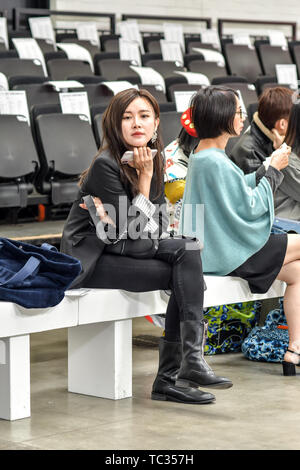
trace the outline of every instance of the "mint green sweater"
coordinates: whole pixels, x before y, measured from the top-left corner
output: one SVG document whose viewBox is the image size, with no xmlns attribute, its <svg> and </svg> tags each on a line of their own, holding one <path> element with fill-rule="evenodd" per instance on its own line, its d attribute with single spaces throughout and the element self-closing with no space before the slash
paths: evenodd
<svg viewBox="0 0 300 470">
<path fill-rule="evenodd" d="M 264 176 L 256 187 L 256 173 L 246 175 L 226 156 L 225 152 L 219 149 L 213 148 L 190 154 L 188 172 L 187 176 L 180 222 L 180 234 L 196 237 L 203 241 L 204 245 L 202 253 L 203 271 L 208 274 L 215 275 L 226 275 L 241 265 L 250 257 L 262 248 L 269 238 L 274 218 L 274 206 L 272 188 Z"/>
</svg>

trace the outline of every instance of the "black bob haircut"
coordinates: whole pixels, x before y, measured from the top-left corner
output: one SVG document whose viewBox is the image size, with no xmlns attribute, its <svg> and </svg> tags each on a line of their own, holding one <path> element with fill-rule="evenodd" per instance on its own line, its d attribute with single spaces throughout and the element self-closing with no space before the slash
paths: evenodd
<svg viewBox="0 0 300 470">
<path fill-rule="evenodd" d="M 210 86 L 206 88 L 199 90 L 193 97 L 191 101 L 192 115 L 192 119 L 199 139 L 216 138 L 224 133 L 228 133 L 231 135 L 236 135 L 234 128 L 234 120 L 236 112 L 236 98 L 239 98 L 238 93 L 233 89 L 220 86 Z"/>
</svg>

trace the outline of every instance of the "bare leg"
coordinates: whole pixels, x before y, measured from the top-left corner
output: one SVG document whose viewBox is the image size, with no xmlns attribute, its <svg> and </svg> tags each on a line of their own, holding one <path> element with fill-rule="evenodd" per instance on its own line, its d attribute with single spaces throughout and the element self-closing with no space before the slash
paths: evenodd
<svg viewBox="0 0 300 470">
<path fill-rule="evenodd" d="M 287 287 L 284 297 L 284 308 L 289 330 L 289 349 L 298 353 L 300 353 L 300 235 L 288 234 L 288 241 L 287 250 L 283 266 L 276 278 L 287 283 Z M 288 362 L 299 363 L 299 357 L 287 351 L 283 359 Z"/>
</svg>

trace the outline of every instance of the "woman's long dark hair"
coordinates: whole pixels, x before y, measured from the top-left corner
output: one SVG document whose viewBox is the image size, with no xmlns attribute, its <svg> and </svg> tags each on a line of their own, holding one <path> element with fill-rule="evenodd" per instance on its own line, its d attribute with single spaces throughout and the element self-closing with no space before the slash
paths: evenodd
<svg viewBox="0 0 300 470">
<path fill-rule="evenodd" d="M 187 157 L 189 157 L 191 152 L 192 152 L 199 143 L 199 139 L 198 137 L 194 137 L 188 134 L 184 128 L 182 128 L 177 138 L 179 146 Z"/>
<path fill-rule="evenodd" d="M 288 125 L 286 134 L 285 141 L 287 145 L 291 146 L 294 153 L 300 158 L 300 102 L 293 104 L 290 112 Z"/>
<path fill-rule="evenodd" d="M 138 194 L 138 176 L 136 170 L 128 165 L 121 164 L 121 157 L 128 148 L 124 140 L 122 133 L 122 120 L 124 112 L 132 101 L 137 98 L 144 98 L 149 102 L 153 109 L 156 118 L 159 118 L 160 111 L 159 106 L 155 98 L 145 89 L 139 89 L 131 88 L 120 92 L 113 97 L 103 116 L 102 121 L 103 139 L 99 150 L 88 169 L 83 172 L 80 178 L 79 184 L 81 187 L 95 160 L 103 151 L 109 149 L 112 156 L 119 165 L 121 174 L 121 179 L 125 185 L 130 185 L 131 191 L 134 196 Z M 156 198 L 160 195 L 163 183 L 163 160 L 162 153 L 163 147 L 159 125 L 157 131 L 157 140 L 153 143 L 150 141 L 147 145 L 152 149 L 157 149 L 157 154 L 153 161 L 156 186 Z"/>
</svg>

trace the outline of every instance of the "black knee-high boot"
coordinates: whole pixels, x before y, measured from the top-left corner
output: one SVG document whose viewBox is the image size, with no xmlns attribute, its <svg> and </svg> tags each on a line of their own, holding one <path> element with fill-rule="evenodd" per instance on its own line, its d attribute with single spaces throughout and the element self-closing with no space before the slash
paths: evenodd
<svg viewBox="0 0 300 470">
<path fill-rule="evenodd" d="M 176 386 L 183 387 L 200 387 L 198 386 L 223 389 L 231 387 L 233 385 L 231 381 L 224 377 L 216 376 L 213 371 L 206 362 L 204 358 L 204 350 L 206 338 L 206 333 L 208 324 L 206 320 L 199 321 L 193 320 L 185 320 L 180 323 L 182 351 L 182 360 L 180 370 L 179 370 L 176 382 Z"/>
<path fill-rule="evenodd" d="M 180 367 L 182 355 L 181 344 L 180 342 L 171 342 L 167 341 L 163 338 L 160 338 L 159 347 L 159 367 L 157 375 L 153 385 L 151 397 L 153 400 L 170 401 L 191 404 L 205 404 L 215 401 L 215 396 L 210 393 L 204 392 L 196 388 L 190 388 L 184 385 L 184 388 L 175 386 L 176 376 Z"/>
</svg>

